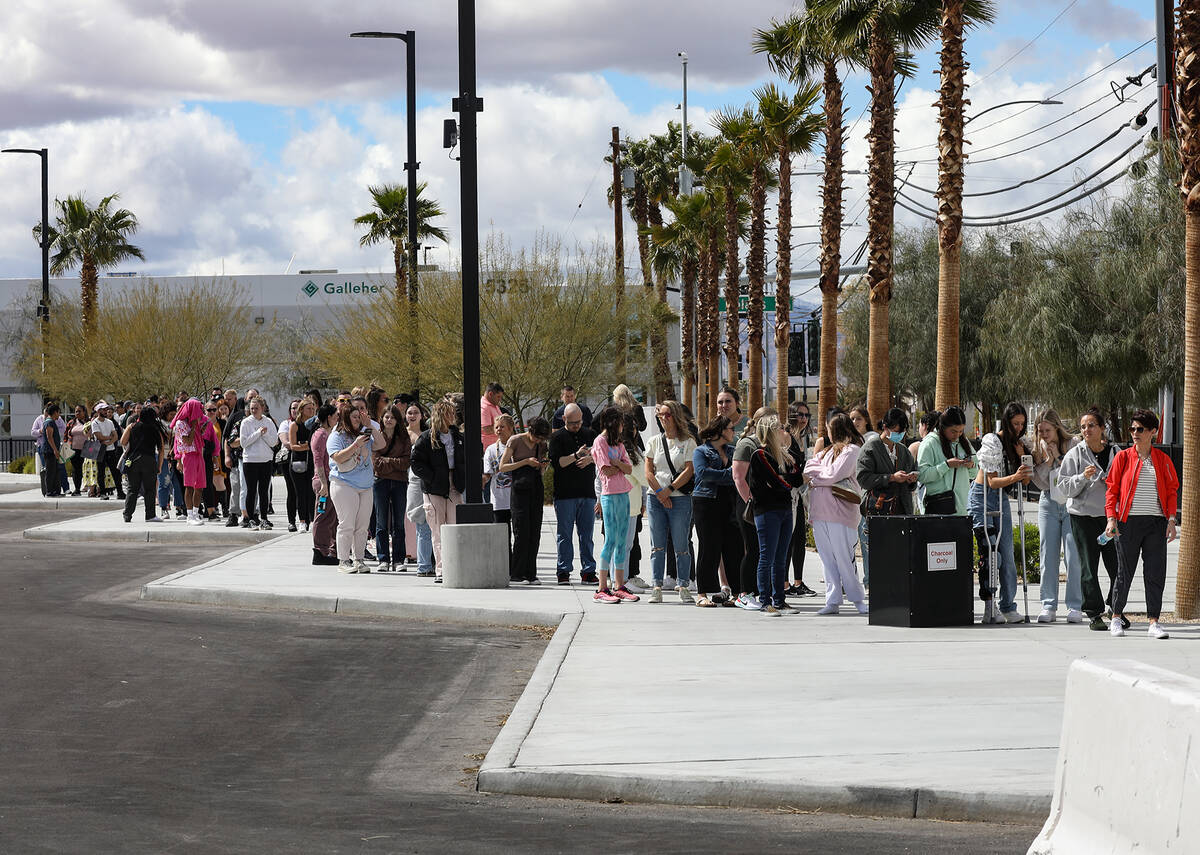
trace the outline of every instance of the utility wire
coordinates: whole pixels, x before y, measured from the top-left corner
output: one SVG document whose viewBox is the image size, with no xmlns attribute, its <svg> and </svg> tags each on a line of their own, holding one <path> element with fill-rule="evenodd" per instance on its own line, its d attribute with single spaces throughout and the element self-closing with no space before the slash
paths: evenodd
<svg viewBox="0 0 1200 855">
<path fill-rule="evenodd" d="M 1015 53 L 998 66 L 981 78 L 979 82 L 987 79 L 997 73 L 1017 58 L 1036 42 L 1060 19 L 1072 8 L 1077 4 L 1079 0 L 1071 0 L 1071 2 L 1065 7 L 1032 39 L 1023 46 Z"/>
<path fill-rule="evenodd" d="M 977 198 L 1005 193 L 1039 181 L 1056 173 L 1069 166 L 1095 151 L 1113 139 L 1131 125 L 1124 123 L 1113 132 L 1082 153 L 1042 174 L 1005 187 L 989 191 L 962 194 L 964 198 Z M 938 191 L 907 182 L 907 186 L 935 196 Z M 1144 116 L 1145 111 L 1155 102 L 1151 103 L 1137 115 Z"/>
<path fill-rule="evenodd" d="M 1073 185 L 1054 195 L 1024 207 L 1004 212 L 1000 212 L 982 216 L 964 216 L 962 220 L 984 220 L 999 217 L 1007 217 L 1029 211 L 1049 203 L 1081 187 L 1101 174 L 1144 142 L 1145 134 L 1125 150 L 1091 174 L 1081 179 Z M 898 188 L 897 194 L 910 203 L 932 214 L 937 214 L 936 210 L 928 207 L 906 195 Z"/>
</svg>

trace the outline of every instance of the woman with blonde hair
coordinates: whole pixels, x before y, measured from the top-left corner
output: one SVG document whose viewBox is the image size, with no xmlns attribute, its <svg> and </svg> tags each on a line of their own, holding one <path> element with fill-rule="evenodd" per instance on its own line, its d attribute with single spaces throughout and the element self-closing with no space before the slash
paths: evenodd
<svg viewBox="0 0 1200 855">
<path fill-rule="evenodd" d="M 756 419 L 754 427 L 757 444 L 750 461 L 748 481 L 752 498 L 752 509 L 758 545 L 757 564 L 758 610 L 771 617 L 787 614 L 798 614 L 798 610 L 786 603 L 785 596 L 788 557 L 793 526 L 792 509 L 792 489 L 803 483 L 804 475 L 787 450 L 791 436 L 775 414 Z"/>
<path fill-rule="evenodd" d="M 646 417 L 640 405 L 627 385 L 622 383 L 614 387 L 612 394 L 612 404 L 624 414 L 632 414 L 636 421 L 639 432 L 646 432 L 648 425 Z"/>
<path fill-rule="evenodd" d="M 849 414 L 838 413 L 828 421 L 830 445 L 806 464 L 805 473 L 812 483 L 811 518 L 817 550 L 823 564 L 826 586 L 826 605 L 816 613 L 820 615 L 838 614 L 844 594 L 856 607 L 859 613 L 867 613 L 864 588 L 857 576 L 854 560 L 854 551 L 860 517 L 859 503 L 851 496 L 857 496 L 858 490 L 855 474 L 862 438 Z"/>
<path fill-rule="evenodd" d="M 682 405 L 676 401 L 664 401 L 656 407 L 656 417 L 663 430 L 650 439 L 646 449 L 645 472 L 648 486 L 647 507 L 651 532 L 653 590 L 649 602 L 660 602 L 666 567 L 666 552 L 669 542 L 674 548 L 677 570 L 676 591 L 683 603 L 693 603 L 689 586 L 691 569 L 690 536 L 692 517 L 691 495 L 693 484 L 693 454 L 697 447 L 688 427 Z"/>
<path fill-rule="evenodd" d="M 1068 497 L 1058 484 L 1059 471 L 1066 455 L 1080 440 L 1069 435 L 1055 410 L 1047 409 L 1038 416 L 1034 426 L 1037 437 L 1035 444 L 1035 464 L 1032 475 L 1032 482 L 1042 491 L 1038 504 L 1039 551 L 1041 577 L 1040 594 L 1043 609 L 1036 620 L 1040 623 L 1055 622 L 1058 603 L 1060 557 L 1065 557 L 1067 574 L 1065 603 L 1068 611 L 1066 617 L 1067 623 L 1081 623 L 1083 619 L 1082 565 L 1077 547 L 1071 533 L 1070 515 L 1067 506 Z"/>
<path fill-rule="evenodd" d="M 735 501 L 735 514 L 743 540 L 743 558 L 738 568 L 726 568 L 727 581 L 736 606 L 744 609 L 758 610 L 757 564 L 759 552 L 757 532 L 753 522 L 747 520 L 746 507 L 752 503 L 752 495 L 748 480 L 749 471 L 752 458 L 759 445 L 756 434 L 757 421 L 777 414 L 773 408 L 766 406 L 760 408 L 754 413 L 736 442 L 731 465 L 733 479 L 737 495 Z M 752 511 L 749 515 L 753 520 Z"/>
<path fill-rule="evenodd" d="M 464 438 L 457 425 L 456 404 L 444 397 L 433 406 L 429 429 L 423 432 L 412 451 L 410 470 L 420 478 L 423 496 L 423 506 L 432 537 L 437 582 L 441 582 L 443 569 L 441 531 L 443 525 L 456 523 L 456 507 L 462 504 L 466 475 Z"/>
</svg>

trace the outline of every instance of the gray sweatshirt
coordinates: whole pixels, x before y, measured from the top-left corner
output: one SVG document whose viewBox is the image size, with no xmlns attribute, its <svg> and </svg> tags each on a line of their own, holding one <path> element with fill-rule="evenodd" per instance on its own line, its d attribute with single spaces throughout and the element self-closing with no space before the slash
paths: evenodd
<svg viewBox="0 0 1200 855">
<path fill-rule="evenodd" d="M 1059 489 L 1067 498 L 1067 510 L 1072 515 L 1095 517 L 1105 517 L 1106 472 L 1085 442 L 1080 441 L 1067 452 L 1058 471 L 1056 482 Z M 1092 479 L 1086 479 L 1082 473 L 1089 466 L 1096 466 L 1097 471 Z M 1115 455 L 1115 447 L 1109 459 L 1110 468 Z"/>
</svg>

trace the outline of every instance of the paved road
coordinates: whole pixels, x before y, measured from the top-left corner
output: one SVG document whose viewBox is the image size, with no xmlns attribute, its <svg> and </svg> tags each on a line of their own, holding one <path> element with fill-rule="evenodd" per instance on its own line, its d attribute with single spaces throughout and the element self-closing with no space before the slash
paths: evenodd
<svg viewBox="0 0 1200 855">
<path fill-rule="evenodd" d="M 19 539 L 23 528 L 69 515 L 40 511 L 5 513 L 0 521 L 0 827 L 0 851 L 17 853 L 264 852 L 618 852 L 779 851 L 837 853 L 1022 853 L 1036 834 L 1037 828 L 854 818 L 774 812 L 599 804 L 478 794 L 472 774 L 540 655 L 544 641 L 529 630 L 152 605 L 136 600 L 139 583 L 218 555 L 221 550 L 147 545 L 33 543 Z M 606 734 L 602 711 L 580 710 L 580 739 L 694 738 L 672 722 L 649 723 L 642 734 Z"/>
</svg>

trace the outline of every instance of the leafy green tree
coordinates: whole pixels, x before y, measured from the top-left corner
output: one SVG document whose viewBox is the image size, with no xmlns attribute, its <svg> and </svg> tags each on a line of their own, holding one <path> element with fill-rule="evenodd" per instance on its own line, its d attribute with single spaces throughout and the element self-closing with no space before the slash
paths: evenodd
<svg viewBox="0 0 1200 855">
<path fill-rule="evenodd" d="M 136 233 L 139 225 L 136 216 L 128 209 L 111 207 L 120 195 L 111 193 L 93 208 L 82 195 L 55 201 L 55 222 L 50 227 L 51 274 L 61 275 L 79 266 L 81 286 L 81 334 L 91 336 L 96 327 L 96 312 L 99 272 L 133 258 L 144 260 L 143 250 L 129 242 L 128 238 Z M 41 243 L 41 224 L 33 228 L 34 239 Z"/>
</svg>

